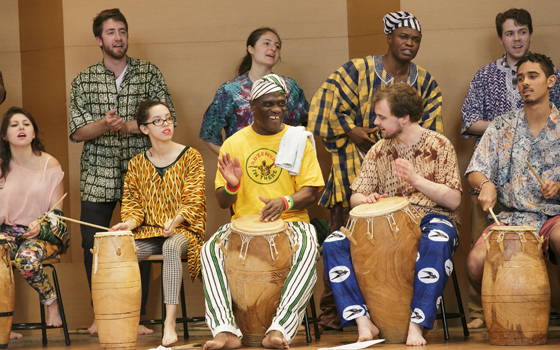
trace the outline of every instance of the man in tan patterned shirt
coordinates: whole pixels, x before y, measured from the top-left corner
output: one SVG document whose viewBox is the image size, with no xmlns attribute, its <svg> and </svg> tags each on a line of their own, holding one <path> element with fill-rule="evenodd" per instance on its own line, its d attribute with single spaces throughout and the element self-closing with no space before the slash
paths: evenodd
<svg viewBox="0 0 560 350">
<path fill-rule="evenodd" d="M 411 305 L 412 312 L 406 345 L 425 345 L 426 341 L 422 336 L 423 328 L 432 328 L 442 293 L 453 267 L 451 258 L 459 243 L 456 227 L 459 223 L 458 208 L 461 198 L 461 182 L 454 147 L 446 137 L 436 132 L 422 128 L 418 123 L 422 115 L 422 100 L 417 91 L 405 83 L 398 83 L 377 92 L 372 101 L 377 116 L 375 123 L 379 128 L 383 139 L 374 145 L 367 154 L 359 174 L 351 186 L 353 193 L 350 199 L 351 208 L 366 203 L 375 203 L 379 198 L 399 196 L 408 199 L 413 207 L 426 213 L 420 224 L 422 231 L 415 271 L 414 293 Z M 355 277 L 350 256 L 350 243 L 338 230 L 326 239 L 323 248 L 325 271 L 349 270 L 348 277 L 341 281 L 337 279 L 337 275 L 329 273 L 336 303 L 343 327 L 358 326 L 359 341 L 371 340 L 379 331 L 367 316 L 367 309 Z"/>
</svg>

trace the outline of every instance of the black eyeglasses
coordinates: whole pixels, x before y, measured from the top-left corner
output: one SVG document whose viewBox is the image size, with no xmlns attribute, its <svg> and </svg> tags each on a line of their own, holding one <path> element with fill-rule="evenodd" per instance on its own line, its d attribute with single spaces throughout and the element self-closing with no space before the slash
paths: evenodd
<svg viewBox="0 0 560 350">
<path fill-rule="evenodd" d="M 154 124 L 152 125 L 159 126 L 163 126 L 166 122 L 169 124 L 174 124 L 175 122 L 175 117 L 171 116 L 171 117 L 164 119 L 156 119 L 151 122 L 144 123 L 143 125 Z"/>
</svg>

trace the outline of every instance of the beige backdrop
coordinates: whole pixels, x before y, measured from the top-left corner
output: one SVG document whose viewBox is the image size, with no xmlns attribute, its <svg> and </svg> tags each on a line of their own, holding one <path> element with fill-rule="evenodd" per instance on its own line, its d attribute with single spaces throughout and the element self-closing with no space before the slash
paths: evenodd
<svg viewBox="0 0 560 350">
<path fill-rule="evenodd" d="M 478 69 L 498 58 L 502 53 L 494 28 L 494 15 L 511 7 L 525 7 L 532 13 L 534 24 L 533 51 L 545 53 L 560 63 L 560 53 L 553 36 L 560 29 L 555 15 L 560 9 L 560 2 L 549 0 L 532 3 L 506 0 L 457 2 L 438 0 L 319 0 L 273 2 L 253 0 L 229 2 L 213 0 L 201 1 L 153 1 L 141 0 L 115 1 L 57 0 L 0 0 L 0 65 L 8 92 L 8 99 L 0 108 L 2 114 L 10 105 L 21 105 L 32 110 L 45 137 L 46 148 L 63 162 L 70 197 L 65 202 L 65 213 L 75 219 L 80 216 L 79 174 L 81 146 L 67 140 L 67 108 L 71 81 L 81 70 L 101 60 L 101 53 L 95 42 L 91 28 L 92 18 L 104 8 L 119 7 L 129 22 L 129 56 L 154 62 L 164 75 L 173 98 L 179 124 L 175 140 L 193 146 L 202 153 L 207 173 L 208 236 L 229 219 L 229 211 L 219 209 L 213 195 L 213 180 L 216 169 L 216 158 L 197 137 L 203 114 L 219 85 L 235 76 L 235 69 L 245 52 L 246 36 L 259 26 L 270 26 L 277 29 L 283 41 L 282 61 L 275 69 L 276 73 L 292 77 L 300 83 L 309 100 L 329 74 L 350 58 L 386 53 L 386 43 L 380 18 L 387 12 L 401 9 L 417 15 L 423 27 L 423 41 L 416 62 L 430 72 L 440 84 L 444 98 L 443 110 L 446 134 L 456 147 L 462 173 L 466 168 L 472 151 L 473 141 L 460 138 L 460 109 L 470 81 Z M 67 316 L 71 329 L 89 326 L 93 316 L 89 303 L 89 293 L 82 263 L 81 239 L 78 225 L 71 224 L 71 249 L 58 267 Z M 455 259 L 465 302 L 467 281 L 464 266 L 470 240 L 467 186 L 464 182 L 465 194 L 461 205 L 462 225 L 460 230 L 461 244 Z M 38 317 L 35 292 L 18 277 L 18 295 L 15 322 L 21 322 Z M 189 315 L 203 315 L 203 302 L 201 282 L 187 283 Z M 160 311 L 160 274 L 157 266 L 153 271 L 148 312 L 151 317 Z M 319 157 L 326 180 L 330 166 L 330 156 L 319 146 Z M 329 212 L 315 205 L 310 210 L 313 216 L 327 218 Z M 322 288 L 320 280 L 315 291 L 317 305 Z M 320 261 L 317 273 L 323 271 Z"/>
</svg>

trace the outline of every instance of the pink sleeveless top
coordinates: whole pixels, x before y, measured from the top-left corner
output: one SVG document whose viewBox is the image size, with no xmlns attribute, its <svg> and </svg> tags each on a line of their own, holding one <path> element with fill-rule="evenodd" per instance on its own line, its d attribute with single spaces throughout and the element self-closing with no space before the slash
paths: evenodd
<svg viewBox="0 0 560 350">
<path fill-rule="evenodd" d="M 49 210 L 52 196 L 55 189 L 63 179 L 64 174 L 60 166 L 45 170 L 39 171 L 35 171 L 23 168 L 12 161 L 10 163 L 10 170 L 2 189 L 0 189 L 0 224 L 15 225 L 27 225 Z"/>
</svg>

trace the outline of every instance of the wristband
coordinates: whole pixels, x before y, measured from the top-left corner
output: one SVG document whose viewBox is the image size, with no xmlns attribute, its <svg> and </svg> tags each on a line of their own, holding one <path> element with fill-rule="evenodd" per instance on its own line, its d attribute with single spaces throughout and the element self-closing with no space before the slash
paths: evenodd
<svg viewBox="0 0 560 350">
<path fill-rule="evenodd" d="M 226 184 L 223 188 L 223 189 L 226 194 L 230 196 L 234 196 L 238 194 L 240 187 L 240 181 L 236 188 L 232 188 L 228 186 L 230 185 L 226 182 Z"/>
<path fill-rule="evenodd" d="M 289 206 L 289 204 L 286 198 L 284 197 L 280 197 L 280 200 L 281 198 L 284 203 L 285 207 L 284 211 L 285 210 L 288 210 Z"/>
<path fill-rule="evenodd" d="M 287 201 L 287 205 L 288 204 L 286 209 L 289 210 L 291 210 L 294 206 L 294 202 L 291 196 L 286 196 L 282 197 Z"/>
<path fill-rule="evenodd" d="M 486 183 L 491 181 L 487 179 L 488 180 L 484 180 L 478 187 L 479 188 L 475 188 L 476 191 L 480 193 L 482 189 L 482 186 Z"/>
</svg>

